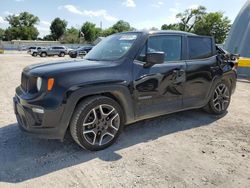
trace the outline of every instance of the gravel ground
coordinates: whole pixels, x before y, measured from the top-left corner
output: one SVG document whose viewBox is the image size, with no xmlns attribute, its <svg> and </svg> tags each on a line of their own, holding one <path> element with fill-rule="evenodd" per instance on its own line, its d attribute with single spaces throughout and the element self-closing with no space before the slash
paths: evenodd
<svg viewBox="0 0 250 188">
<path fill-rule="evenodd" d="M 103 151 L 97 152 L 84 151 L 74 143 L 69 134 L 67 134 L 64 142 L 53 140 L 42 140 L 25 136 L 17 126 L 12 107 L 12 99 L 15 87 L 20 84 L 21 71 L 26 65 L 51 60 L 57 60 L 63 58 L 48 58 L 32 57 L 27 54 L 5 54 L 0 56 L 0 165 L 0 187 L 84 187 L 180 187 L 249 187 L 250 183 L 250 114 L 249 110 L 250 102 L 250 83 L 244 82 L 238 82 L 236 91 L 232 98 L 232 102 L 227 114 L 223 117 L 213 116 L 199 110 L 186 111 L 136 123 L 126 127 L 116 144 Z"/>
</svg>

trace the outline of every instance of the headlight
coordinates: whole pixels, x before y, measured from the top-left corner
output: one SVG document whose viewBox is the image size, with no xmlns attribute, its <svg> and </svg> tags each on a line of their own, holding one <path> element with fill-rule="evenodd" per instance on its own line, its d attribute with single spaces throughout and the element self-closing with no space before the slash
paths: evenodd
<svg viewBox="0 0 250 188">
<path fill-rule="evenodd" d="M 38 91 L 40 91 L 42 84 L 42 79 L 43 78 L 39 77 L 38 76 L 36 84 L 37 90 Z"/>
</svg>

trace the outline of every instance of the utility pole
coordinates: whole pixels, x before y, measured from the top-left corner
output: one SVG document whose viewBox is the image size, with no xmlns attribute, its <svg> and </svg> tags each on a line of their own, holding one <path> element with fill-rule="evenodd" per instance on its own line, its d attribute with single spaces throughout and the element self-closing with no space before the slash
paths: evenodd
<svg viewBox="0 0 250 188">
<path fill-rule="evenodd" d="M 100 21 L 100 27 L 102 30 L 102 21 Z"/>
</svg>

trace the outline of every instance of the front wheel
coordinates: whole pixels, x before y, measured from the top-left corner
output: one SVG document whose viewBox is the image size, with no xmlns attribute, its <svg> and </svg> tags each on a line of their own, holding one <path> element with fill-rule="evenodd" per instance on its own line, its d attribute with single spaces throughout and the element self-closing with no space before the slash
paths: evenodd
<svg viewBox="0 0 250 188">
<path fill-rule="evenodd" d="M 215 88 L 211 97 L 208 103 L 204 108 L 207 112 L 212 113 L 218 115 L 224 114 L 227 110 L 229 106 L 231 99 L 231 93 L 230 86 L 227 82 L 223 81 L 219 83 L 218 83 Z"/>
<path fill-rule="evenodd" d="M 95 96 L 87 99 L 81 102 L 77 107 L 74 113 L 70 124 L 70 128 L 71 134 L 74 140 L 82 147 L 88 150 L 95 151 L 104 149 L 108 147 L 113 144 L 118 137 L 122 130 L 124 121 L 123 118 L 123 113 L 121 108 L 119 104 L 114 100 L 110 98 L 102 96 Z"/>
<path fill-rule="evenodd" d="M 65 55 L 64 51 L 63 53 L 62 51 L 59 55 L 59 57 L 64 57 Z"/>
</svg>

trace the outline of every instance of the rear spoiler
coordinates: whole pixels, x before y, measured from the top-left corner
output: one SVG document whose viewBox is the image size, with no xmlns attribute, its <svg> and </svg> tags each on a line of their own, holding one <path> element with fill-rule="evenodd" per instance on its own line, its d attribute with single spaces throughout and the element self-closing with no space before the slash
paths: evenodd
<svg viewBox="0 0 250 188">
<path fill-rule="evenodd" d="M 239 54 L 232 54 L 227 51 L 224 49 L 216 45 L 217 57 L 218 60 L 222 66 L 228 64 L 232 66 L 232 68 L 237 68 L 238 66 L 238 60 L 240 56 Z"/>
</svg>

